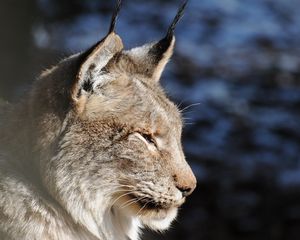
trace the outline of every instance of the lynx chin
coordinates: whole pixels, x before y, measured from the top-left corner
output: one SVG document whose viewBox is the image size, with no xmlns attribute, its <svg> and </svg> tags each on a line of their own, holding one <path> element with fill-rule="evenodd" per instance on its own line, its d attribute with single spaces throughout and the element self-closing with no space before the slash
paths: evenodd
<svg viewBox="0 0 300 240">
<path fill-rule="evenodd" d="M 121 38 L 115 33 L 115 25 L 121 3 L 119 0 L 107 35 L 87 51 L 70 56 L 41 74 L 26 97 L 17 105 L 1 104 L 0 123 L 0 240 L 139 240 L 139 229 L 146 227 L 158 231 L 166 230 L 177 215 L 177 210 L 196 187 L 196 179 L 185 159 L 181 145 L 182 122 L 180 112 L 177 108 L 166 96 L 159 83 L 160 76 L 172 54 L 175 42 L 174 33 L 175 25 L 181 17 L 186 4 L 182 5 L 169 28 L 165 37 L 158 41 L 128 50 L 124 50 Z"/>
</svg>

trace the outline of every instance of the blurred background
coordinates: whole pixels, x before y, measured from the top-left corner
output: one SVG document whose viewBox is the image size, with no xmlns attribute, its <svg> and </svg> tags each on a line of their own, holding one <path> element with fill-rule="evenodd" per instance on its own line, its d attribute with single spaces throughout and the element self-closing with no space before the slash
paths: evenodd
<svg viewBox="0 0 300 240">
<path fill-rule="evenodd" d="M 300 47 L 300 0 L 190 0 L 185 15 L 176 30 L 177 42 L 174 56 L 163 75 L 162 82 L 170 97 L 183 108 L 186 121 L 183 138 L 186 155 L 198 179 L 198 187 L 182 208 L 180 215 L 170 231 L 164 234 L 146 233 L 143 239 L 192 240 L 298 240 L 300 235 Z M 40 72 L 72 53 L 86 49 L 101 38 L 107 32 L 114 1 L 85 0 L 0 0 L 0 27 L 1 31 L 0 46 L 0 98 L 14 102 L 20 99 Z M 128 48 L 161 38 L 175 14 L 181 0 L 125 0 L 116 29 Z"/>
</svg>

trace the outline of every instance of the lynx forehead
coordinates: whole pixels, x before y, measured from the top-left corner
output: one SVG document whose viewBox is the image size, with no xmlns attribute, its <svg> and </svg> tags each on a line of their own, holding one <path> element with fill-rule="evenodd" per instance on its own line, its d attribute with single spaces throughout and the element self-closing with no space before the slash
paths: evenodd
<svg viewBox="0 0 300 240">
<path fill-rule="evenodd" d="M 181 145 L 182 122 L 179 110 L 166 96 L 159 83 L 160 76 L 172 54 L 175 42 L 174 31 L 176 25 L 183 13 L 186 3 L 182 5 L 163 39 L 159 41 L 125 51 L 121 39 L 114 31 L 117 17 L 121 4 L 119 0 L 107 35 L 87 51 L 67 58 L 51 69 L 43 73 L 35 83 L 27 99 L 17 107 L 11 110 L 4 125 L 5 129 L 12 129 L 22 126 L 22 131 L 17 137 L 8 130 L 4 138 L 0 138 L 2 155 L 0 161 L 0 235 L 8 239 L 65 239 L 138 240 L 139 229 L 145 226 L 158 231 L 167 229 L 176 216 L 178 207 L 184 203 L 186 197 L 192 193 L 196 186 L 196 180 L 184 156 Z"/>
</svg>

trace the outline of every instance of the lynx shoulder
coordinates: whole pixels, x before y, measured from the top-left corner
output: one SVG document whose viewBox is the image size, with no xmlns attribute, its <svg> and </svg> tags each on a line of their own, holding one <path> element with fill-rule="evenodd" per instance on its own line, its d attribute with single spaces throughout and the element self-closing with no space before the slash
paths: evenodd
<svg viewBox="0 0 300 240">
<path fill-rule="evenodd" d="M 100 41 L 88 50 L 65 59 L 51 69 L 43 72 L 30 91 L 20 104 L 13 106 L 1 104 L 0 111 L 0 239 L 30 240 L 34 239 L 57 240 L 95 239 L 102 240 L 138 240 L 140 228 L 147 227 L 156 230 L 166 230 L 176 216 L 178 208 L 192 192 L 196 185 L 196 180 L 184 156 L 181 145 L 182 120 L 178 109 L 166 96 L 159 83 L 160 76 L 174 49 L 175 40 L 173 32 L 176 24 L 182 14 L 185 4 L 179 10 L 165 37 L 159 41 L 128 50 L 124 50 L 122 40 L 114 31 L 117 15 L 120 9 L 120 0 L 118 2 L 108 34 Z"/>
</svg>

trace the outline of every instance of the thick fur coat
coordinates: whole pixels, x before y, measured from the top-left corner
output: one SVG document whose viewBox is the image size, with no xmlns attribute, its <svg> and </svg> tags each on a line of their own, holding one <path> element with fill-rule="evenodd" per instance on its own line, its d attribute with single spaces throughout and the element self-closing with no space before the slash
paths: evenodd
<svg viewBox="0 0 300 240">
<path fill-rule="evenodd" d="M 17 240 L 61 240 L 93 239 L 104 240 L 137 240 L 139 236 L 139 229 L 145 226 L 158 231 L 167 229 L 177 214 L 177 209 L 194 189 L 196 185 L 195 177 L 185 160 L 181 145 L 182 122 L 180 112 L 177 108 L 166 96 L 159 84 L 161 74 L 173 51 L 175 40 L 173 33 L 175 23 L 171 26 L 166 37 L 159 41 L 129 50 L 124 50 L 121 38 L 114 32 L 115 14 L 108 35 L 88 51 L 71 56 L 49 70 L 43 72 L 26 97 L 18 105 L 1 104 L 0 123 L 0 239 Z"/>
</svg>

